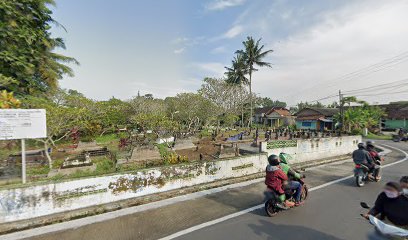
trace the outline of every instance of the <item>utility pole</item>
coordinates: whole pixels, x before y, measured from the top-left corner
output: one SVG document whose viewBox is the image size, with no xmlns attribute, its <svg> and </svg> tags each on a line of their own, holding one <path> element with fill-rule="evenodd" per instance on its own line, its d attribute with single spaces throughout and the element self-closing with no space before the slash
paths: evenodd
<svg viewBox="0 0 408 240">
<path fill-rule="evenodd" d="M 340 124 L 341 128 L 340 131 L 344 131 L 344 107 L 343 96 L 340 89 L 339 91 L 339 100 L 340 112 L 341 126 Z"/>
</svg>

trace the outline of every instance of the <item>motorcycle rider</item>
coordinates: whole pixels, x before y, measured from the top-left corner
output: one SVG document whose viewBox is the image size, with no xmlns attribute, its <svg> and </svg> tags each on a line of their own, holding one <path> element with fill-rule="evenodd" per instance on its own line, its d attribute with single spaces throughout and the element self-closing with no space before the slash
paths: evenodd
<svg viewBox="0 0 408 240">
<path fill-rule="evenodd" d="M 355 164 L 363 165 L 369 168 L 369 172 L 372 173 L 376 171 L 376 166 L 371 156 L 367 150 L 365 148 L 365 144 L 363 143 L 359 143 L 358 145 L 358 149 L 353 152 L 352 155 L 353 160 Z"/>
<path fill-rule="evenodd" d="M 274 190 L 278 195 L 279 193 L 279 199 L 280 203 L 278 203 L 278 206 L 284 209 L 286 209 L 294 206 L 295 204 L 294 203 L 287 200 L 286 199 L 284 188 L 284 184 L 288 179 L 287 175 L 283 172 L 279 165 L 279 159 L 277 155 L 272 154 L 268 157 L 268 161 L 269 163 L 266 168 L 266 172 L 265 183 L 266 184 L 268 188 Z"/>
<path fill-rule="evenodd" d="M 302 178 L 304 178 L 304 175 L 301 175 L 290 167 L 287 160 L 287 156 L 284 152 L 279 154 L 279 159 L 280 163 L 279 164 L 282 170 L 288 177 L 290 181 L 288 183 L 287 187 L 291 188 L 290 189 L 290 190 L 294 190 L 296 191 L 294 196 L 295 198 L 295 206 L 298 206 L 303 204 L 302 200 L 301 202 L 301 198 L 302 184 L 298 181 Z"/>
<path fill-rule="evenodd" d="M 395 182 L 388 182 L 385 186 L 383 192 L 378 195 L 375 205 L 368 213 L 363 216 L 368 219 L 369 215 L 377 216 L 381 219 L 385 218 L 394 224 L 400 227 L 404 228 L 408 226 L 408 199 L 404 196 L 400 195 L 401 187 L 399 183 Z"/>
<path fill-rule="evenodd" d="M 380 168 L 376 163 L 377 161 L 381 162 L 382 160 L 380 156 L 376 150 L 373 141 L 368 140 L 366 143 L 366 149 L 369 153 L 375 165 L 375 169 L 373 173 L 373 174 L 376 178 L 376 179 L 378 182 L 381 178 L 380 173 Z"/>
<path fill-rule="evenodd" d="M 282 170 L 288 177 L 292 177 L 295 180 L 300 180 L 303 176 L 291 168 L 287 160 L 288 156 L 286 153 L 281 153 L 279 154 L 280 166 Z"/>
</svg>

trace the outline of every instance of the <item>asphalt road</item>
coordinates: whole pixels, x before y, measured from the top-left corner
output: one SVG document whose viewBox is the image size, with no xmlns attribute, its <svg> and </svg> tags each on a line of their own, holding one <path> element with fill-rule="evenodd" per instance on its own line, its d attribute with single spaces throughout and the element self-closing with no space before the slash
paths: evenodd
<svg viewBox="0 0 408 240">
<path fill-rule="evenodd" d="M 345 180 L 311 192 L 310 197 L 304 206 L 279 213 L 278 215 L 272 218 L 266 217 L 263 209 L 259 209 L 249 213 L 197 230 L 182 236 L 176 239 L 193 239 L 198 240 L 203 239 L 286 239 L 382 239 L 374 230 L 370 224 L 359 216 L 360 213 L 365 212 L 358 204 L 362 201 L 368 202 L 372 205 L 383 186 L 388 181 L 398 181 L 401 175 L 407 175 L 408 171 L 408 161 L 406 161 L 383 169 L 383 180 L 379 183 L 368 183 L 362 188 L 355 187 L 354 178 L 350 178 Z M 395 143 L 387 141 L 388 142 L 382 142 L 408 152 L 408 144 L 404 143 Z"/>
</svg>

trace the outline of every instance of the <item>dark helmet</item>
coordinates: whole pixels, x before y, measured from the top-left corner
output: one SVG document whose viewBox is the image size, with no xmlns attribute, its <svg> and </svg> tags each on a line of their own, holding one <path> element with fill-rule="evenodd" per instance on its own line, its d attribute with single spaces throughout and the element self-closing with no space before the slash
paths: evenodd
<svg viewBox="0 0 408 240">
<path fill-rule="evenodd" d="M 369 147 L 374 147 L 374 141 L 369 140 L 366 142 L 366 146 Z"/>
<path fill-rule="evenodd" d="M 361 142 L 362 143 L 358 143 L 358 148 L 361 149 L 365 149 L 365 144 Z"/>
<path fill-rule="evenodd" d="M 277 155 L 273 154 L 268 157 L 268 161 L 270 165 L 275 166 L 279 165 L 279 159 Z"/>
</svg>

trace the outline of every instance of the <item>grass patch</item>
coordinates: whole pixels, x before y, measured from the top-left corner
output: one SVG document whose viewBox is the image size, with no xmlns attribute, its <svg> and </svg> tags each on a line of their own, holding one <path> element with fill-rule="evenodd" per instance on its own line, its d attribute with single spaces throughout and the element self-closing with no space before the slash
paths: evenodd
<svg viewBox="0 0 408 240">
<path fill-rule="evenodd" d="M 97 144 L 108 144 L 112 142 L 116 142 L 120 140 L 119 139 L 117 135 L 118 134 L 112 133 L 110 134 L 108 134 L 96 137 L 95 140 Z"/>
<path fill-rule="evenodd" d="M 366 136 L 365 136 L 366 138 L 380 140 L 392 140 L 392 136 L 390 135 L 378 135 L 371 133 L 370 133 Z"/>
<path fill-rule="evenodd" d="M 49 167 L 50 166 L 40 166 L 36 167 L 33 167 L 27 168 L 27 175 L 30 176 L 43 175 L 48 174 L 50 170 Z"/>
<path fill-rule="evenodd" d="M 157 147 L 161 156 L 163 159 L 170 154 L 170 151 L 169 151 L 166 143 L 162 143 L 160 144 L 156 144 Z"/>
</svg>

